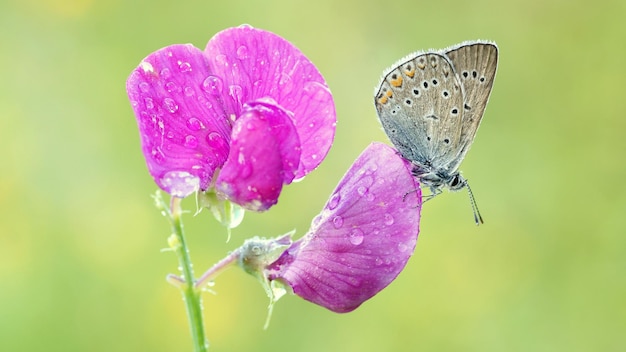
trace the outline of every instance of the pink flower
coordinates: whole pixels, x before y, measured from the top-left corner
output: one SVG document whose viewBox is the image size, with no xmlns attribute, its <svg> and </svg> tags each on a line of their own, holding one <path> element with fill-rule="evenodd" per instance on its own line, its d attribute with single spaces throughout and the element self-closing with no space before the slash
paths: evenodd
<svg viewBox="0 0 626 352">
<path fill-rule="evenodd" d="M 289 247 L 280 257 L 265 269 L 268 280 L 278 280 L 290 286 L 296 294 L 307 300 L 339 313 L 352 311 L 392 282 L 404 267 L 414 250 L 418 236 L 421 205 L 421 192 L 415 177 L 411 173 L 412 167 L 390 147 L 379 143 L 373 143 L 362 153 L 339 183 L 323 210 L 314 220 L 308 233 Z"/>
<path fill-rule="evenodd" d="M 137 119 L 143 152 L 150 173 L 160 188 L 176 197 L 185 197 L 198 190 L 205 191 L 213 187 L 226 198 L 250 210 L 263 211 L 275 204 L 283 186 L 303 177 L 318 166 L 325 157 L 333 141 L 336 118 L 333 98 L 322 76 L 316 68 L 296 47 L 275 34 L 248 26 L 227 29 L 215 35 L 203 51 L 191 45 L 170 45 L 147 56 L 131 74 L 127 81 L 127 92 Z"/>
</svg>

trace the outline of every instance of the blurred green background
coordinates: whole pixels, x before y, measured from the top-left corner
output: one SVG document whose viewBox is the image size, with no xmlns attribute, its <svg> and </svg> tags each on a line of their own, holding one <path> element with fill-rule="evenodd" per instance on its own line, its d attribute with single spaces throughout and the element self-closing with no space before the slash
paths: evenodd
<svg viewBox="0 0 626 352">
<path fill-rule="evenodd" d="M 201 272 L 252 235 L 275 236 L 295 228 L 302 235 L 352 161 L 373 140 L 388 142 L 377 120 L 372 97 L 382 71 L 401 57 L 416 50 L 443 47 L 469 39 L 494 39 L 500 47 L 500 64 L 492 96 L 475 143 L 462 166 L 487 224 L 475 227 L 466 192 L 445 194 L 425 204 L 416 253 L 396 281 L 353 313 L 339 315 L 289 295 L 276 305 L 270 329 L 262 331 L 268 300 L 255 279 L 234 268 L 218 278 L 214 295 L 204 295 L 206 329 L 214 351 L 626 351 L 626 169 L 626 64 L 626 1 L 609 1 L 370 1 L 188 1 L 2 0 L 0 4 L 0 334 L 0 351 L 191 351 L 191 341 L 180 293 L 164 281 L 165 274 L 176 271 L 176 256 L 159 251 L 167 245 L 168 225 L 149 199 L 155 188 L 140 152 L 137 126 L 125 92 L 125 80 L 133 68 L 150 52 L 173 43 L 192 43 L 201 49 L 217 31 L 244 23 L 272 31 L 294 43 L 319 67 L 334 94 L 338 115 L 336 140 L 325 162 L 303 181 L 285 188 L 278 205 L 265 214 L 249 214 L 227 244 L 224 231 L 207 213 L 184 218 L 196 271 Z M 192 210 L 196 205 L 187 199 L 185 208 Z"/>
</svg>

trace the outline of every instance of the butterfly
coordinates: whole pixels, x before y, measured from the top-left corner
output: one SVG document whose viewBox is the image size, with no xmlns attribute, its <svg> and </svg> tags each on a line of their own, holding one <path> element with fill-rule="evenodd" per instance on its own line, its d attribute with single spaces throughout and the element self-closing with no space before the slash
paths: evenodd
<svg viewBox="0 0 626 352">
<path fill-rule="evenodd" d="M 374 99 L 378 116 L 384 130 L 392 143 L 403 157 L 412 163 L 413 167 L 412 173 L 422 184 L 430 189 L 431 193 L 426 200 L 430 199 L 441 193 L 444 187 L 454 191 L 467 187 L 476 224 L 484 223 L 467 180 L 461 175 L 459 168 L 474 139 L 485 110 L 493 85 L 497 69 L 498 57 L 498 48 L 495 43 L 486 41 L 467 41 L 445 49 L 417 52 L 402 59 L 385 72 Z"/>
</svg>

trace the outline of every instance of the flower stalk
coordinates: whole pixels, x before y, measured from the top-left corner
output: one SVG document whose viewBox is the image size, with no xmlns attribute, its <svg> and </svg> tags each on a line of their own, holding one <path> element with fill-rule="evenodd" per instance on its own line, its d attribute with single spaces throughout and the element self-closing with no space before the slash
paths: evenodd
<svg viewBox="0 0 626 352">
<path fill-rule="evenodd" d="M 172 229 L 172 236 L 169 241 L 172 249 L 177 255 L 184 283 L 179 286 L 185 303 L 195 352 L 207 352 L 209 343 L 205 334 L 202 311 L 201 291 L 196 289 L 192 264 L 184 233 L 181 217 L 182 213 L 181 202 L 182 198 L 172 197 L 168 214 Z"/>
</svg>

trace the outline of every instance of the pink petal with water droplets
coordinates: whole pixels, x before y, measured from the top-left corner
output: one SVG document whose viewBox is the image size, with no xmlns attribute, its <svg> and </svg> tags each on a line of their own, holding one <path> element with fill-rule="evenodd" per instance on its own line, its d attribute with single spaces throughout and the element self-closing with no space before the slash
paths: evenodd
<svg viewBox="0 0 626 352">
<path fill-rule="evenodd" d="M 127 92 L 139 126 L 142 149 L 149 171 L 157 184 L 165 191 L 177 197 L 185 197 L 199 188 L 206 190 L 215 170 L 222 165 L 228 156 L 231 126 L 219 100 L 219 95 L 214 95 L 211 76 L 208 70 L 208 62 L 202 51 L 190 45 L 172 45 L 159 50 L 147 56 L 131 74 L 127 81 Z"/>
<path fill-rule="evenodd" d="M 419 230 L 421 203 L 421 194 L 418 183 L 411 173 L 411 166 L 393 149 L 383 144 L 373 142 L 358 158 L 340 182 L 320 215 L 314 219 L 311 229 L 304 237 L 297 241 L 275 262 L 268 267 L 269 278 L 283 280 L 293 288 L 294 293 L 307 300 L 339 313 L 352 311 L 392 282 L 404 267 L 414 250 Z"/>
<path fill-rule="evenodd" d="M 220 172 L 216 184 L 216 189 L 232 201 L 250 210 L 259 211 L 264 211 L 276 203 L 283 185 L 291 182 L 299 165 L 300 155 L 300 142 L 295 128 L 286 112 L 268 100 L 260 100 L 246 105 L 242 114 L 235 122 L 233 128 L 231 149 L 228 158 Z"/>
<path fill-rule="evenodd" d="M 301 178 L 318 166 L 328 153 L 334 137 L 336 116 L 333 98 L 322 75 L 308 58 L 288 41 L 270 32 L 246 26 L 230 28 L 216 34 L 208 43 L 205 52 L 210 59 L 211 70 L 224 79 L 224 91 L 230 95 L 223 103 L 238 116 L 243 103 L 263 98 L 271 98 L 286 110 L 291 112 L 291 116 L 298 132 L 302 147 L 301 161 L 295 178 Z"/>
</svg>

